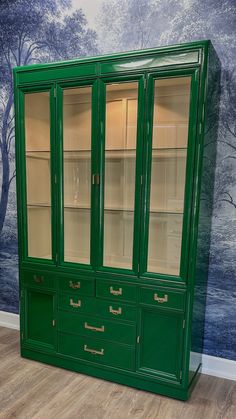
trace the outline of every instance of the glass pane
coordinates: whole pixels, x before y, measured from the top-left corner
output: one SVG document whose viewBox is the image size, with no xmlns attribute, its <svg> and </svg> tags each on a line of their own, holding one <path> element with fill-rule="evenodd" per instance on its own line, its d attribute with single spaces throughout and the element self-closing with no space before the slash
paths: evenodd
<svg viewBox="0 0 236 419">
<path fill-rule="evenodd" d="M 25 132 L 26 154 L 26 173 L 27 195 L 27 213 L 28 235 L 28 256 L 38 258 L 51 259 L 52 255 L 51 242 L 51 186 L 50 163 L 50 101 L 49 92 L 39 92 L 35 93 L 30 93 L 25 95 Z"/>
<path fill-rule="evenodd" d="M 63 93 L 63 123 L 64 165 L 64 260 L 72 262 L 90 264 L 90 210 L 91 204 L 90 200 L 91 190 L 91 98 L 92 88 L 90 86 L 70 89 L 65 89 Z"/>
<path fill-rule="evenodd" d="M 132 269 L 133 238 L 134 218 L 135 174 L 136 143 L 137 129 L 137 116 L 138 84 L 136 81 L 131 83 L 107 84 L 106 95 L 106 120 L 105 161 L 105 187 L 104 210 L 104 265 L 114 267 L 121 268 Z"/>
<path fill-rule="evenodd" d="M 191 77 L 183 77 L 181 78 L 164 79 L 155 81 L 152 155 L 151 178 L 150 210 L 149 227 L 148 258 L 148 271 L 173 275 L 179 275 L 181 250 L 183 216 L 184 198 L 188 133 L 190 90 Z"/>
</svg>

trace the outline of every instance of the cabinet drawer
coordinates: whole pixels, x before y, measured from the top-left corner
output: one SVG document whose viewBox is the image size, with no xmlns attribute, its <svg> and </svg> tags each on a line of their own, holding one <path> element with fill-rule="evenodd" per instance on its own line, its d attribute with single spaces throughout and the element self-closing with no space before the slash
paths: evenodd
<svg viewBox="0 0 236 419">
<path fill-rule="evenodd" d="M 55 285 L 55 279 L 53 275 L 53 274 L 35 271 L 24 271 L 22 272 L 22 276 L 23 284 L 26 286 L 36 286 L 42 288 L 44 288 L 53 289 Z"/>
<path fill-rule="evenodd" d="M 135 325 L 116 322 L 107 320 L 107 319 L 85 315 L 80 315 L 72 313 L 66 312 L 58 312 L 58 330 L 64 332 L 72 333 L 80 335 L 93 337 L 130 345 L 135 345 L 136 335 L 136 327 Z"/>
<path fill-rule="evenodd" d="M 150 287 L 140 287 L 140 303 L 151 305 L 158 307 L 175 309 L 178 310 L 183 310 L 184 308 L 185 297 L 185 293 L 180 291 L 175 291 L 167 289 Z"/>
<path fill-rule="evenodd" d="M 92 278 L 81 278 L 71 277 L 65 278 L 61 277 L 60 279 L 59 277 L 59 289 L 65 291 L 75 294 L 88 295 L 92 296 L 95 294 L 95 290 L 94 279 Z"/>
<path fill-rule="evenodd" d="M 137 298 L 137 286 L 114 281 L 100 280 L 98 278 L 96 286 L 96 295 L 99 297 L 113 299 L 119 301 L 123 301 L 136 302 Z"/>
<path fill-rule="evenodd" d="M 74 335 L 68 335 L 60 332 L 58 337 L 59 351 L 60 353 L 85 360 L 97 363 L 124 369 L 134 370 L 135 366 L 135 352 L 133 348 L 126 346 L 87 337 L 82 337 Z"/>
<path fill-rule="evenodd" d="M 100 317 L 105 317 L 116 320 L 124 320 L 131 321 L 135 322 L 137 317 L 137 311 L 136 307 L 128 305 L 118 302 L 112 300 L 110 301 L 98 299 L 94 297 L 80 296 L 69 293 L 59 294 L 59 308 L 62 310 L 86 313 L 96 315 Z"/>
</svg>

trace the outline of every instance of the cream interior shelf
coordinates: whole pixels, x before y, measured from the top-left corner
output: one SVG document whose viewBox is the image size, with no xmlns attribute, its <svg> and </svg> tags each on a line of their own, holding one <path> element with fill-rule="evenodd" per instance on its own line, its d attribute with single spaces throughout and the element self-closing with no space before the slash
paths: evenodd
<svg viewBox="0 0 236 419">
<path fill-rule="evenodd" d="M 162 147 L 158 148 L 152 149 L 152 158 L 177 158 L 186 157 L 187 147 L 160 148 Z M 136 149 L 110 149 L 105 151 L 105 155 L 106 159 L 122 159 L 122 158 L 126 159 L 131 158 L 136 159 Z M 91 159 L 91 150 L 64 150 L 63 157 L 64 161 L 72 160 Z M 37 151 L 27 151 L 26 153 L 27 157 L 37 159 L 43 159 L 48 160 L 50 159 L 50 155 L 49 151 L 45 150 L 39 150 Z"/>
<path fill-rule="evenodd" d="M 151 208 L 149 212 L 153 214 L 162 214 L 179 215 L 183 215 L 183 211 L 179 209 L 166 209 L 160 208 L 162 209 L 155 208 Z M 88 205 L 84 204 L 79 204 L 81 205 L 71 203 L 67 203 L 64 205 L 64 209 L 86 210 L 90 210 L 92 208 Z M 125 208 L 121 206 L 120 207 L 116 206 L 117 207 L 111 206 L 107 206 L 103 209 L 106 211 L 134 212 L 134 209 L 132 208 L 125 207 Z M 51 208 L 51 205 L 48 203 L 29 203 L 28 202 L 27 207 L 34 209 L 41 208 Z"/>
</svg>

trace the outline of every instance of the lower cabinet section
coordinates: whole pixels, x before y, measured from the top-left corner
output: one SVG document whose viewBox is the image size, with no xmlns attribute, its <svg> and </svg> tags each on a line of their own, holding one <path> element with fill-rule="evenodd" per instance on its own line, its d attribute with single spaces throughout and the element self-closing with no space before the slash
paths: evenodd
<svg viewBox="0 0 236 419">
<path fill-rule="evenodd" d="M 124 345 L 104 341 L 87 337 L 84 337 L 62 333 L 58 333 L 58 349 L 60 353 L 84 360 L 128 370 L 135 370 L 135 352 L 134 348 Z"/>
<path fill-rule="evenodd" d="M 175 388 L 179 398 L 187 398 L 188 383 L 184 384 L 182 377 L 183 366 L 185 362 L 183 353 L 185 306 L 185 291 L 166 287 L 134 284 L 105 280 L 100 283 L 93 278 L 85 279 L 71 276 L 67 279 L 36 272 L 30 271 L 24 275 L 23 281 L 21 306 L 22 344 L 22 355 L 32 353 L 33 359 L 41 360 L 50 359 L 49 363 L 119 382 L 152 391 L 173 395 Z M 163 386 L 172 390 L 166 391 Z M 178 393 L 183 388 L 183 394 Z"/>
<path fill-rule="evenodd" d="M 183 316 L 180 314 L 166 310 L 154 310 L 147 308 L 141 308 L 141 333 L 138 354 L 138 370 L 150 374 L 164 377 L 170 380 L 180 381 L 181 377 L 182 351 L 183 327 Z"/>
<path fill-rule="evenodd" d="M 55 348 L 56 338 L 55 328 L 54 309 L 55 305 L 54 303 L 55 295 L 51 292 L 40 291 L 35 289 L 25 289 L 25 305 L 24 309 L 25 313 L 24 320 L 25 324 L 23 336 L 24 340 L 30 343 L 44 346 L 53 349 Z"/>
</svg>

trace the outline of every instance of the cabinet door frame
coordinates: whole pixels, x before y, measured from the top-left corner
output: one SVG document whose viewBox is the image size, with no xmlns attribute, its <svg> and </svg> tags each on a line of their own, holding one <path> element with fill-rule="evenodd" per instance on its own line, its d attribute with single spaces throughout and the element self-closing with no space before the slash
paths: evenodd
<svg viewBox="0 0 236 419">
<path fill-rule="evenodd" d="M 197 67 L 185 69 L 162 70 L 148 73 L 147 90 L 147 119 L 145 132 L 146 136 L 146 143 L 144 148 L 143 185 L 142 218 L 140 256 L 140 278 L 152 278 L 184 282 L 187 280 L 188 263 L 188 257 L 190 242 L 190 233 L 191 225 L 194 224 L 194 208 L 192 208 L 193 196 L 193 188 L 195 163 L 194 159 L 195 155 L 195 150 L 197 146 L 197 131 L 198 109 L 199 75 L 199 69 Z M 150 191 L 151 187 L 152 142 L 153 133 L 154 95 L 154 86 L 155 80 L 174 78 L 179 78 L 182 77 L 191 77 L 190 96 L 189 119 L 186 168 L 184 202 L 181 245 L 180 268 L 180 275 L 174 275 L 147 271 L 148 246 L 149 224 Z"/>
<path fill-rule="evenodd" d="M 99 146 L 100 144 L 99 156 L 100 168 L 99 166 L 100 184 L 99 209 L 99 224 L 98 241 L 99 245 L 98 250 L 97 270 L 101 272 L 121 274 L 137 276 L 139 269 L 140 224 L 142 187 L 143 143 L 145 100 L 145 80 L 146 76 L 144 72 L 127 75 L 121 75 L 105 76 L 100 78 L 99 82 L 100 124 L 100 137 Z M 137 122 L 135 170 L 134 212 L 133 238 L 132 249 L 132 268 L 130 269 L 104 266 L 103 263 L 104 241 L 104 192 L 105 170 L 105 151 L 106 135 L 105 131 L 106 121 L 106 85 L 114 83 L 121 84 L 127 82 L 138 82 L 138 97 Z"/>
<path fill-rule="evenodd" d="M 182 376 L 184 361 L 184 330 L 183 326 L 184 318 L 184 313 L 180 311 L 168 309 L 164 309 L 155 307 L 151 307 L 147 305 L 142 304 L 139 309 L 138 331 L 139 341 L 137 345 L 136 370 L 138 372 L 145 374 L 154 379 L 159 379 L 171 381 L 173 383 L 183 386 L 183 376 Z M 179 342 L 178 352 L 176 353 L 177 363 L 177 367 L 176 376 L 171 374 L 155 370 L 151 370 L 147 368 L 141 366 L 142 349 L 143 333 L 143 319 L 142 321 L 143 312 L 147 312 L 151 313 L 160 314 L 160 316 L 164 316 L 175 319 L 179 319 L 180 324 L 179 327 Z"/>
<path fill-rule="evenodd" d="M 56 325 L 57 311 L 57 301 L 56 303 L 57 296 L 54 291 L 39 289 L 31 287 L 26 287 L 21 290 L 21 341 L 22 345 L 26 347 L 28 346 L 32 347 L 39 348 L 46 351 L 56 351 L 57 347 L 57 329 Z M 32 339 L 28 338 L 28 325 L 29 315 L 28 311 L 29 297 L 29 292 L 34 292 L 39 294 L 52 296 L 52 303 L 53 317 L 52 321 L 55 321 L 55 323 L 52 327 L 52 332 L 53 344 L 50 344 Z"/>
<path fill-rule="evenodd" d="M 98 244 L 97 237 L 97 216 L 96 214 L 98 198 L 98 189 L 92 181 L 93 177 L 98 171 L 98 136 L 97 132 L 98 128 L 98 81 L 95 77 L 90 79 L 69 81 L 61 82 L 56 83 L 57 110 L 57 138 L 58 142 L 57 151 L 57 168 L 58 190 L 58 217 L 59 223 L 58 234 L 59 238 L 58 249 L 58 265 L 64 267 L 77 268 L 91 271 L 95 271 Z M 70 89 L 84 87 L 89 87 L 90 85 L 92 89 L 91 100 L 91 165 L 91 176 L 90 183 L 91 187 L 90 200 L 91 205 L 90 212 L 90 264 L 85 264 L 77 262 L 64 261 L 64 185 L 63 144 L 63 91 L 66 89 Z"/>
<path fill-rule="evenodd" d="M 41 85 L 34 84 L 18 88 L 15 103 L 16 103 L 18 118 L 16 122 L 16 160 L 17 172 L 21 173 L 21 177 L 17 175 L 17 200 L 18 212 L 17 216 L 18 220 L 19 256 L 23 266 L 37 263 L 39 265 L 56 265 L 57 253 L 57 223 L 56 219 L 57 211 L 57 195 L 55 184 L 56 162 L 55 135 L 55 117 L 56 113 L 54 95 L 54 83 L 39 84 Z M 51 208 L 51 235 L 52 257 L 51 259 L 46 259 L 28 256 L 28 234 L 27 211 L 27 195 L 26 162 L 25 120 L 25 94 L 38 93 L 41 92 L 48 92 L 50 100 L 49 109 L 50 107 L 50 168 Z"/>
</svg>

